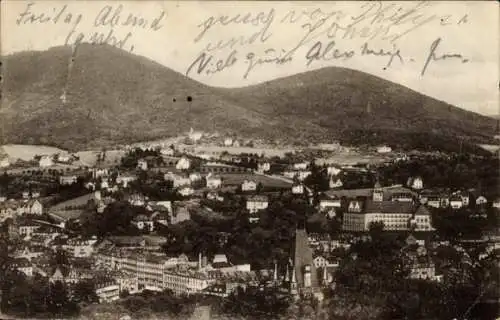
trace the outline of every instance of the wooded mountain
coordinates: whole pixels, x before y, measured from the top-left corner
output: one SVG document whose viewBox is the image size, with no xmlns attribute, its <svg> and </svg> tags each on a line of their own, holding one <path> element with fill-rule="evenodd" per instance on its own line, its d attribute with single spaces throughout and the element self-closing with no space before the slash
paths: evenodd
<svg viewBox="0 0 500 320">
<path fill-rule="evenodd" d="M 405 87 L 362 72 L 340 68 L 325 68 L 242 88 L 232 89 L 209 87 L 148 59 L 108 46 L 96 46 L 86 44 L 78 46 L 74 53 L 70 47 L 58 47 L 42 52 L 24 52 L 2 57 L 3 71 L 2 105 L 0 112 L 2 143 L 50 144 L 71 150 L 147 140 L 184 133 L 192 127 L 199 130 L 293 142 L 330 141 L 335 138 L 345 143 L 360 144 L 386 143 L 407 148 L 444 149 L 455 150 L 459 143 L 457 139 L 461 138 L 466 146 L 471 142 L 490 142 L 497 124 L 494 119 L 463 110 L 413 91 Z M 66 91 L 66 102 L 62 102 L 61 95 Z"/>
</svg>

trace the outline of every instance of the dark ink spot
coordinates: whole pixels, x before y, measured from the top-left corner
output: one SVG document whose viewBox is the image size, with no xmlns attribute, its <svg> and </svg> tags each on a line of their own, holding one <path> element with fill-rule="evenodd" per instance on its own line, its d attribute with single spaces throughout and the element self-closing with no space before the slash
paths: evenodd
<svg viewBox="0 0 500 320">
<path fill-rule="evenodd" d="M 187 101 L 190 102 L 192 101 L 192 97 L 191 96 L 187 96 Z"/>
<path fill-rule="evenodd" d="M 383 67 L 383 70 L 386 70 L 386 67 Z"/>
<path fill-rule="evenodd" d="M 176 98 L 173 98 L 173 102 L 176 102 Z"/>
</svg>

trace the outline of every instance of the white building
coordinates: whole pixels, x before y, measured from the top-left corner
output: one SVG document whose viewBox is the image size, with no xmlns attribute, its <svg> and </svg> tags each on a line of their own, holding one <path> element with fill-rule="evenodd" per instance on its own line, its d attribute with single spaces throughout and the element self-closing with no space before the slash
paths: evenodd
<svg viewBox="0 0 500 320">
<path fill-rule="evenodd" d="M 71 185 L 77 182 L 77 176 L 73 175 L 69 176 L 60 176 L 59 179 L 59 184 L 62 185 Z"/>
<path fill-rule="evenodd" d="M 292 194 L 303 194 L 304 192 L 304 185 L 302 184 L 297 184 L 292 186 Z"/>
<path fill-rule="evenodd" d="M 249 191 L 256 191 L 257 187 L 257 183 L 255 181 L 249 180 L 244 180 L 244 181 L 241 186 L 242 191 L 248 192 Z"/>
<path fill-rule="evenodd" d="M 477 197 L 476 201 L 476 205 L 483 205 L 487 203 L 487 199 L 483 196 L 478 196 L 480 197 Z"/>
<path fill-rule="evenodd" d="M 43 167 L 49 167 L 53 165 L 54 165 L 53 160 L 51 156 L 49 156 L 45 155 L 41 157 L 39 161 L 39 167 L 45 168 Z"/>
<path fill-rule="evenodd" d="M 0 160 L 0 168 L 5 168 L 10 166 L 10 163 L 8 157 L 6 157 Z"/>
<path fill-rule="evenodd" d="M 262 173 L 266 172 L 270 170 L 270 163 L 266 162 L 262 162 L 264 163 L 260 163 L 259 162 L 257 171 Z"/>
<path fill-rule="evenodd" d="M 258 195 L 247 198 L 246 205 L 246 209 L 251 213 L 255 213 L 259 211 L 260 210 L 264 210 L 268 208 L 269 202 L 267 196 Z"/>
<path fill-rule="evenodd" d="M 392 148 L 388 146 L 379 146 L 381 147 L 377 147 L 377 152 L 380 153 L 390 153 L 392 150 Z"/>
<path fill-rule="evenodd" d="M 186 197 L 191 195 L 194 194 L 194 189 L 190 187 L 186 186 L 179 189 L 178 188 L 178 193 L 181 195 Z"/>
<path fill-rule="evenodd" d="M 226 138 L 224 141 L 224 146 L 228 147 L 233 145 L 233 139 L 231 138 Z"/>
<path fill-rule="evenodd" d="M 310 163 L 305 161 L 304 162 L 296 163 L 293 164 L 293 169 L 298 170 L 305 170 L 309 167 Z"/>
<path fill-rule="evenodd" d="M 332 176 L 330 179 L 329 183 L 329 187 L 330 189 L 339 188 L 343 186 L 343 184 L 340 178 L 336 178 L 336 179 Z"/>
<path fill-rule="evenodd" d="M 327 174 L 330 176 L 336 176 L 342 171 L 341 169 L 334 166 L 329 166 L 327 169 Z"/>
<path fill-rule="evenodd" d="M 187 170 L 189 169 L 191 165 L 191 161 L 187 158 L 186 157 L 182 157 L 176 164 L 176 169 L 179 170 Z"/>
</svg>

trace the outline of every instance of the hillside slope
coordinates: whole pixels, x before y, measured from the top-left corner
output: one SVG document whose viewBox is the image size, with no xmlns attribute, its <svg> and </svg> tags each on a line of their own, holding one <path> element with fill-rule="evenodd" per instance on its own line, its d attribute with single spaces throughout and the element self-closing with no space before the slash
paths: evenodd
<svg viewBox="0 0 500 320">
<path fill-rule="evenodd" d="M 466 142 L 490 141 L 497 125 L 494 119 L 461 109 L 419 93 L 402 86 L 366 73 L 337 67 L 333 67 L 308 72 L 248 87 L 236 89 L 223 89 L 226 96 L 231 97 L 231 101 L 242 105 L 251 110 L 266 114 L 271 119 L 277 119 L 293 128 L 296 121 L 309 123 L 324 130 L 325 135 L 331 135 L 347 142 L 362 142 L 371 137 L 375 144 L 392 135 L 413 136 L 420 134 L 445 138 L 459 138 Z"/>
<path fill-rule="evenodd" d="M 150 60 L 107 46 L 80 45 L 73 56 L 70 48 L 59 47 L 43 52 L 26 52 L 3 57 L 3 72 L 4 80 L 0 113 L 3 143 L 49 144 L 72 150 L 152 139 L 184 133 L 191 127 L 200 130 L 282 140 L 289 142 L 327 141 L 337 139 L 350 144 L 371 144 L 386 143 L 407 148 L 442 149 L 457 150 L 460 139 L 467 148 L 473 143 L 489 143 L 495 131 L 496 123 L 494 119 L 460 109 L 421 94 L 399 85 L 362 72 L 340 68 L 327 68 L 308 72 L 248 87 L 233 89 L 211 88 Z M 62 92 L 66 92 L 66 103 L 61 100 Z"/>
<path fill-rule="evenodd" d="M 192 127 L 202 130 L 242 129 L 251 133 L 265 124 L 265 119 L 260 115 L 224 100 L 207 87 L 184 76 L 147 59 L 129 54 L 109 46 L 80 45 L 74 57 L 72 67 L 69 68 L 72 52 L 70 48 L 59 47 L 43 52 L 28 52 L 4 57 L 4 81 L 2 106 L 0 113 L 4 127 L 4 143 L 54 144 L 71 150 L 77 146 L 99 146 L 111 143 L 137 141 L 186 132 Z M 66 85 L 66 104 L 60 99 Z M 187 97 L 192 97 L 192 101 L 188 101 Z"/>
</svg>

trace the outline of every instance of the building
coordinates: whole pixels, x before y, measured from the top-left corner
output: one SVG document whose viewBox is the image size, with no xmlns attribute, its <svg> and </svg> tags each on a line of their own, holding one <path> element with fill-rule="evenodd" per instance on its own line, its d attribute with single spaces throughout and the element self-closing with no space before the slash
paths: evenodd
<svg viewBox="0 0 500 320">
<path fill-rule="evenodd" d="M 479 206 L 487 204 L 487 199 L 483 196 L 478 196 L 476 199 L 475 203 Z"/>
<path fill-rule="evenodd" d="M 71 185 L 77 182 L 77 176 L 73 175 L 69 175 L 71 176 L 60 176 L 59 179 L 59 184 L 62 185 Z"/>
<path fill-rule="evenodd" d="M 463 202 L 462 198 L 458 195 L 454 195 L 452 196 L 451 196 L 449 201 L 451 209 L 459 209 L 463 207 Z"/>
<path fill-rule="evenodd" d="M 267 196 L 259 195 L 255 195 L 247 198 L 246 203 L 246 209 L 251 213 L 255 213 L 261 210 L 264 210 L 268 208 L 269 203 L 268 198 Z"/>
<path fill-rule="evenodd" d="M 255 181 L 251 180 L 244 180 L 241 186 L 241 190 L 245 192 L 249 192 L 256 191 L 257 187 L 257 183 Z"/>
<path fill-rule="evenodd" d="M 148 164 L 146 160 L 144 159 L 139 159 L 137 163 L 137 169 L 141 170 L 145 170 L 144 171 L 148 169 Z"/>
<path fill-rule="evenodd" d="M 343 185 L 343 183 L 340 178 L 334 178 L 334 176 L 332 176 L 329 181 L 329 188 L 332 189 L 337 188 L 341 188 Z"/>
<path fill-rule="evenodd" d="M 31 222 L 23 222 L 25 223 L 21 223 L 18 227 L 18 234 L 22 237 L 30 238 L 37 229 L 41 227 L 40 226 Z"/>
<path fill-rule="evenodd" d="M 408 179 L 407 186 L 415 190 L 422 190 L 423 188 L 423 179 L 419 176 L 415 177 L 411 177 Z"/>
<path fill-rule="evenodd" d="M 337 176 L 342 170 L 339 168 L 334 166 L 331 166 L 327 167 L 327 174 L 330 176 Z"/>
<path fill-rule="evenodd" d="M 261 173 L 267 172 L 269 171 L 271 167 L 269 162 L 264 162 L 262 163 L 258 163 L 258 166 L 257 171 Z"/>
<path fill-rule="evenodd" d="M 300 184 L 294 184 L 292 187 L 292 194 L 304 194 L 304 185 L 299 183 Z"/>
<path fill-rule="evenodd" d="M 380 146 L 378 147 L 377 148 L 377 153 L 388 153 L 392 152 L 392 148 L 388 146 Z"/>
<path fill-rule="evenodd" d="M 10 263 L 12 267 L 23 273 L 28 277 L 32 277 L 33 275 L 33 266 L 31 262 L 28 259 L 24 258 L 14 258 Z"/>
<path fill-rule="evenodd" d="M 147 216 L 143 214 L 139 214 L 132 219 L 131 223 L 140 230 L 154 231 L 154 222 L 151 217 Z"/>
<path fill-rule="evenodd" d="M 10 163 L 8 157 L 4 157 L 4 158 L 0 160 L 0 168 L 6 168 L 10 166 Z"/>
<path fill-rule="evenodd" d="M 391 195 L 391 201 L 409 202 L 413 202 L 414 201 L 413 194 L 409 192 L 396 192 Z"/>
<path fill-rule="evenodd" d="M 298 163 L 294 163 L 293 165 L 293 169 L 298 170 L 305 170 L 309 167 L 310 163 L 306 161 L 303 162 Z"/>
<path fill-rule="evenodd" d="M 231 138 L 226 138 L 224 141 L 224 146 L 228 147 L 233 145 L 233 139 Z"/>
<path fill-rule="evenodd" d="M 76 258 L 86 258 L 91 257 L 94 252 L 94 246 L 97 242 L 96 238 L 87 239 L 75 238 L 73 239 L 69 239 L 65 245 L 63 245 L 63 249 L 67 251 L 70 255 Z"/>
<path fill-rule="evenodd" d="M 344 215 L 343 220 L 343 230 L 347 231 L 364 232 L 369 230 L 371 223 L 376 222 L 383 222 L 385 231 L 400 231 L 409 230 L 412 228 L 429 231 L 433 229 L 430 224 L 430 214 L 427 209 L 408 201 L 390 201 L 384 200 L 384 190 L 377 184 L 373 191 L 372 199 L 363 200 L 359 199 L 350 201 L 348 207 L 347 211 Z"/>
<path fill-rule="evenodd" d="M 183 196 L 186 197 L 190 196 L 194 194 L 194 189 L 188 186 L 185 186 L 178 189 L 178 193 Z"/>
<path fill-rule="evenodd" d="M 49 167 L 54 165 L 54 163 L 52 157 L 53 156 L 44 155 L 40 157 L 39 162 L 39 167 L 44 168 Z"/>
<path fill-rule="evenodd" d="M 213 176 L 211 175 L 213 174 L 209 173 L 206 178 L 206 187 L 210 189 L 216 189 L 222 187 L 222 178 L 219 176 Z"/>
<path fill-rule="evenodd" d="M 319 200 L 319 208 L 321 212 L 327 211 L 333 208 L 341 208 L 342 205 L 341 200 L 340 198 L 334 197 L 326 197 Z"/>
<path fill-rule="evenodd" d="M 191 164 L 191 160 L 185 157 L 182 157 L 176 164 L 176 169 L 179 170 L 188 170 L 190 168 Z"/>
<path fill-rule="evenodd" d="M 289 275 L 289 283 L 290 293 L 295 296 L 303 295 L 304 296 L 314 296 L 319 297 L 320 293 L 320 288 L 317 276 L 317 271 L 313 261 L 312 250 L 309 246 L 306 229 L 296 229 L 295 238 L 293 249 L 292 264 L 287 267 L 287 272 Z"/>
</svg>

